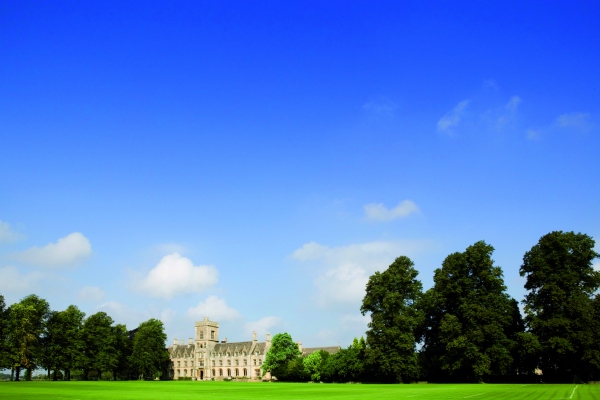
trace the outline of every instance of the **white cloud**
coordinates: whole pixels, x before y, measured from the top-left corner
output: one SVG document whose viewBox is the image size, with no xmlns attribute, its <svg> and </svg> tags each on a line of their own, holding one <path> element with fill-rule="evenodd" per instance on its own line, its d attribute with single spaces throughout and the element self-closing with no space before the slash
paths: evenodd
<svg viewBox="0 0 600 400">
<path fill-rule="evenodd" d="M 380 101 L 373 101 L 365 103 L 362 107 L 362 109 L 371 113 L 376 116 L 382 117 L 393 117 L 397 106 L 394 102 L 384 99 Z"/>
<path fill-rule="evenodd" d="M 0 220 L 0 243 L 5 242 L 12 242 L 20 240 L 24 238 L 24 236 L 12 230 L 9 223 Z"/>
<path fill-rule="evenodd" d="M 151 318 L 146 314 L 121 303 L 114 301 L 108 301 L 95 308 L 95 312 L 104 311 L 118 324 L 125 324 L 128 329 L 133 329 L 139 325 L 142 322 Z"/>
<path fill-rule="evenodd" d="M 510 112 L 516 112 L 519 105 L 522 101 L 520 97 L 518 96 L 513 96 L 505 106 L 505 109 Z"/>
<path fill-rule="evenodd" d="M 259 341 L 263 339 L 267 333 L 271 333 L 275 327 L 281 326 L 282 322 L 281 318 L 274 316 L 266 316 L 257 321 L 248 322 L 244 326 L 244 330 L 245 334 L 250 336 L 254 330 L 257 334 L 257 336 Z"/>
<path fill-rule="evenodd" d="M 11 266 L 6 266 L 4 267 L 0 267 L 0 293 L 5 293 L 10 292 L 21 293 L 33 290 L 36 286 L 45 276 L 43 273 L 37 271 L 21 274 L 18 268 Z"/>
<path fill-rule="evenodd" d="M 466 109 L 470 102 L 469 100 L 463 100 L 456 105 L 453 110 L 445 115 L 438 121 L 437 126 L 438 131 L 441 132 L 452 133 L 453 129 L 460 123 Z"/>
<path fill-rule="evenodd" d="M 188 317 L 195 320 L 201 320 L 205 317 L 209 317 L 210 320 L 223 322 L 235 320 L 240 317 L 240 313 L 227 305 L 224 299 L 214 296 L 210 296 L 204 301 L 199 302 L 197 306 L 188 309 L 185 314 Z"/>
<path fill-rule="evenodd" d="M 19 261 L 24 263 L 42 266 L 59 266 L 72 265 L 85 259 L 91 255 L 92 251 L 91 245 L 88 239 L 82 233 L 76 232 L 61 238 L 55 243 L 50 243 L 43 247 L 33 247 L 22 252 L 15 254 L 15 258 Z"/>
<path fill-rule="evenodd" d="M 382 203 L 372 203 L 364 206 L 365 214 L 367 220 L 376 221 L 391 221 L 398 218 L 402 218 L 414 213 L 419 213 L 419 208 L 412 200 L 404 200 L 392 209 L 387 209 Z"/>
<path fill-rule="evenodd" d="M 383 271 L 399 256 L 404 255 L 411 256 L 427 247 L 427 243 L 420 241 L 379 241 L 332 248 L 313 242 L 308 243 L 293 252 L 290 257 L 306 264 L 315 266 L 318 271 L 318 275 L 313 282 L 316 288 L 316 293 L 314 298 L 319 306 L 324 307 L 351 306 L 356 308 L 364 296 L 366 284 L 370 276 L 376 271 Z"/>
<path fill-rule="evenodd" d="M 558 117 L 556 121 L 559 127 L 564 128 L 570 128 L 578 130 L 584 132 L 591 130 L 593 126 L 591 119 L 591 115 L 589 113 L 577 112 L 575 113 L 569 113 L 563 114 Z"/>
<path fill-rule="evenodd" d="M 218 280 L 218 272 L 214 266 L 206 265 L 194 266 L 191 260 L 182 256 L 178 253 L 173 253 L 162 258 L 158 264 L 141 281 L 138 288 L 152 296 L 169 299 L 175 296 L 190 293 L 203 291 L 215 285 Z"/>
<path fill-rule="evenodd" d="M 98 302 L 102 300 L 105 296 L 105 292 L 101 288 L 93 286 L 85 286 L 80 290 L 78 294 L 78 298 L 82 301 L 87 302 Z"/>
</svg>

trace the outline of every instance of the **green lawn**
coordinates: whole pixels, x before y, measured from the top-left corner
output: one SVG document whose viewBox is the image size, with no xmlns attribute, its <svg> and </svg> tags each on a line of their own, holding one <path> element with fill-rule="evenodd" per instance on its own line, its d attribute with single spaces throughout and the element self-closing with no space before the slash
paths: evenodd
<svg viewBox="0 0 600 400">
<path fill-rule="evenodd" d="M 0 382 L 0 399 L 39 400 L 62 399 L 148 399 L 211 399 L 215 400 L 262 399 L 361 399 L 365 398 L 380 399 L 434 400 L 441 399 L 471 399 L 475 400 L 502 399 L 550 400 L 559 399 L 600 399 L 600 385 L 562 385 L 540 384 L 519 385 L 505 384 L 423 384 L 401 385 L 317 384 L 260 383 L 224 382 L 191 382 L 187 381 L 153 382 L 128 381 L 118 382 L 57 382 Z"/>
</svg>

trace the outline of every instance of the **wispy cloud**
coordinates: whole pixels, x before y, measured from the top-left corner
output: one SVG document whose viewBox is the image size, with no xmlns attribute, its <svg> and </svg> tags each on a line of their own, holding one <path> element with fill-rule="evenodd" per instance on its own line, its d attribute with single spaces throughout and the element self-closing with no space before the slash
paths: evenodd
<svg viewBox="0 0 600 400">
<path fill-rule="evenodd" d="M 589 132 L 593 127 L 590 113 L 578 112 L 573 113 L 567 113 L 561 115 L 555 120 L 559 127 L 564 128 L 569 128 L 583 132 Z"/>
<path fill-rule="evenodd" d="M 255 321 L 249 322 L 244 325 L 244 330 L 245 334 L 249 336 L 252 332 L 256 332 L 259 340 L 261 340 L 267 333 L 271 333 L 275 328 L 282 325 L 282 320 L 280 317 L 272 316 L 267 316 Z"/>
<path fill-rule="evenodd" d="M 372 203 L 364 206 L 365 218 L 370 221 L 383 221 L 385 222 L 394 220 L 399 218 L 403 218 L 415 213 L 419 213 L 419 208 L 412 200 L 404 200 L 395 207 L 391 209 L 386 208 L 382 203 Z"/>
<path fill-rule="evenodd" d="M 566 133 L 587 133 L 596 128 L 591 114 L 586 112 L 574 112 L 559 115 L 553 122 L 545 126 L 527 129 L 527 138 L 530 140 L 540 140 L 551 134 Z"/>
<path fill-rule="evenodd" d="M 37 271 L 26 273 L 21 273 L 17 267 L 13 266 L 7 266 L 3 267 L 0 267 L 0 293 L 23 293 L 33 291 L 37 286 L 46 276 L 41 272 Z"/>
<path fill-rule="evenodd" d="M 206 265 L 194 266 L 191 260 L 182 256 L 178 253 L 173 253 L 162 258 L 160 261 L 137 286 L 138 289 L 153 297 L 169 299 L 175 296 L 196 292 L 203 291 L 215 285 L 218 281 L 218 271 L 213 265 Z"/>
<path fill-rule="evenodd" d="M 462 119 L 466 109 L 471 101 L 467 99 L 460 102 L 449 112 L 445 115 L 437 122 L 437 126 L 438 132 L 452 134 L 454 129 L 459 125 Z"/>
<path fill-rule="evenodd" d="M 223 322 L 235 320 L 240 318 L 240 313 L 236 310 L 228 306 L 223 298 L 219 298 L 215 296 L 210 296 L 203 301 L 199 302 L 197 306 L 189 308 L 185 313 L 188 318 L 196 320 L 201 320 L 205 317 L 209 317 L 212 321 L 221 321 Z"/>
<path fill-rule="evenodd" d="M 0 220 L 0 243 L 7 242 L 12 242 L 20 240 L 24 238 L 24 235 L 23 235 L 12 230 L 12 229 L 9 223 Z"/>
<path fill-rule="evenodd" d="M 84 286 L 78 293 L 78 297 L 81 301 L 88 302 L 98 302 L 104 299 L 105 293 L 101 288 L 93 286 Z"/>
<path fill-rule="evenodd" d="M 363 104 L 362 109 L 369 112 L 378 117 L 393 117 L 397 106 L 395 103 L 386 99 L 384 99 L 377 101 L 371 101 Z"/>
<path fill-rule="evenodd" d="M 411 256 L 425 249 L 428 245 L 423 241 L 379 241 L 338 247 L 328 247 L 315 242 L 307 243 L 292 253 L 291 257 L 307 266 L 315 266 L 314 270 L 319 271 L 313 282 L 316 289 L 315 300 L 320 307 L 356 307 L 364 296 L 365 292 L 365 287 L 369 277 L 376 271 L 384 271 L 396 257 L 403 255 Z"/>
<path fill-rule="evenodd" d="M 55 243 L 50 243 L 43 247 L 33 247 L 21 252 L 14 254 L 15 259 L 23 263 L 41 266 L 55 267 L 73 265 L 89 257 L 92 252 L 92 248 L 88 239 L 82 233 L 76 232 L 61 238 Z"/>
</svg>

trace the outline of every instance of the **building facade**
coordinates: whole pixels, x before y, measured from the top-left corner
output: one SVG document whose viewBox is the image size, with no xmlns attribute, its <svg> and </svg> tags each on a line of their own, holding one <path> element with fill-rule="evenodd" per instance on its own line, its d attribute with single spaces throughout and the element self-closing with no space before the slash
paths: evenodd
<svg viewBox="0 0 600 400">
<path fill-rule="evenodd" d="M 267 333 L 265 342 L 258 342 L 254 331 L 252 341 L 228 343 L 226 338 L 219 342 L 219 324 L 205 317 L 203 321 L 195 322 L 195 338 L 190 338 L 187 344 L 182 340 L 175 339 L 174 344 L 168 348 L 171 364 L 170 373 L 171 379 L 189 378 L 193 380 L 228 379 L 239 378 L 256 379 L 262 379 L 261 367 L 271 344 L 270 334 Z"/>
</svg>

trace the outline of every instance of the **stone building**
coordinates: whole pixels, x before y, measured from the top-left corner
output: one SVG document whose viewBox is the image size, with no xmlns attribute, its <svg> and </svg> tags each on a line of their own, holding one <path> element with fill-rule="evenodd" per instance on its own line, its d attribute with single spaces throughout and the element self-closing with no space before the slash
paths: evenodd
<svg viewBox="0 0 600 400">
<path fill-rule="evenodd" d="M 175 339 L 174 344 L 168 348 L 171 364 L 169 374 L 172 379 L 187 378 L 194 380 L 227 379 L 244 378 L 257 380 L 262 378 L 261 368 L 271 344 L 271 336 L 267 333 L 265 342 L 258 342 L 254 331 L 252 341 L 228 343 L 226 338 L 219 342 L 219 324 L 205 317 L 203 321 L 195 322 L 195 338 L 190 338 L 187 344 L 182 340 Z M 333 353 L 338 352 L 340 346 L 311 348 L 303 348 L 299 341 L 299 348 L 304 356 L 316 351 L 323 350 Z M 266 374 L 265 379 L 270 379 L 270 375 Z"/>
<path fill-rule="evenodd" d="M 261 367 L 271 344 L 270 334 L 267 334 L 265 342 L 258 342 L 254 331 L 252 341 L 228 343 L 226 338 L 219 342 L 219 324 L 205 317 L 203 321 L 195 322 L 195 339 L 190 338 L 187 344 L 182 340 L 175 339 L 174 344 L 168 348 L 171 362 L 170 376 L 174 379 L 189 377 L 193 380 L 239 378 L 262 379 Z"/>
</svg>

